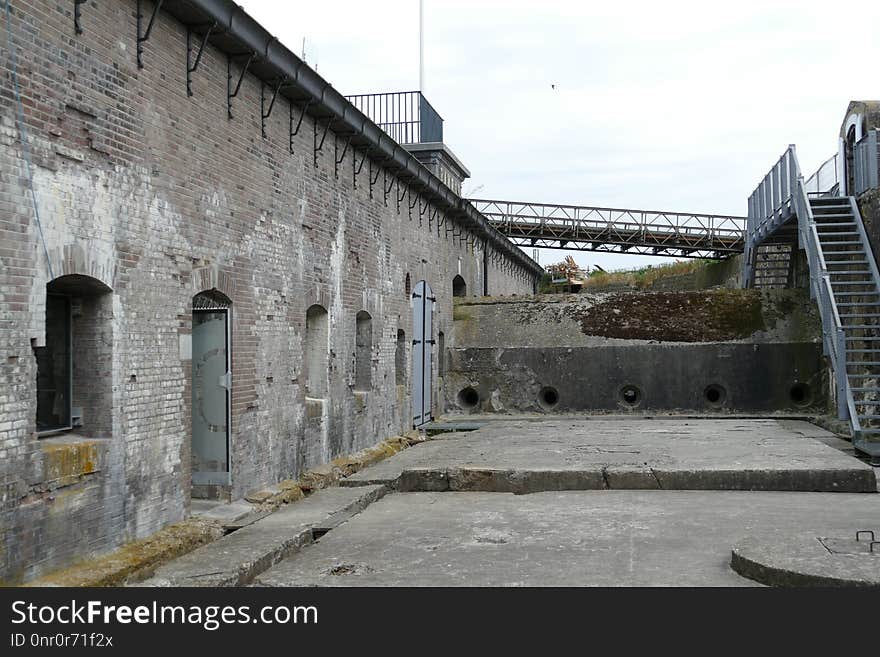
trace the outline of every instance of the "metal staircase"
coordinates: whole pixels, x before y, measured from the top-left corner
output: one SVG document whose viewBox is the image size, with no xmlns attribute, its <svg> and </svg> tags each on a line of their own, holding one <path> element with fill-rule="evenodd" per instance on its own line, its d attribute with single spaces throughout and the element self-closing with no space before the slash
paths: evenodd
<svg viewBox="0 0 880 657">
<path fill-rule="evenodd" d="M 873 462 L 880 462 L 880 316 L 880 276 L 854 197 L 824 196 L 810 198 L 807 193 L 793 146 L 789 147 L 749 199 L 749 206 L 743 276 L 744 286 L 751 287 L 767 280 L 767 274 L 761 275 L 761 251 L 772 245 L 791 244 L 795 233 L 798 246 L 805 251 L 809 268 L 811 296 L 819 307 L 823 331 L 823 348 L 831 366 L 839 419 L 849 420 L 855 448 L 871 457 Z"/>
</svg>

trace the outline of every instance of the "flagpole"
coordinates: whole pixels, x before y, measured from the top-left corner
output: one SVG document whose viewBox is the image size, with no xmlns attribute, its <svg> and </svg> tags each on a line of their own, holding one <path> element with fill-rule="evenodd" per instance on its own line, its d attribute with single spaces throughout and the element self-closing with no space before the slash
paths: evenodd
<svg viewBox="0 0 880 657">
<path fill-rule="evenodd" d="M 419 91 L 424 93 L 424 13 L 424 0 L 419 0 Z"/>
</svg>

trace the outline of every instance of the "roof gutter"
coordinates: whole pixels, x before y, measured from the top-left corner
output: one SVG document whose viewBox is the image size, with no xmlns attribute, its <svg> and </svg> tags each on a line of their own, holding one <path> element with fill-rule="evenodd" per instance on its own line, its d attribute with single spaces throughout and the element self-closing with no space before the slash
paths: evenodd
<svg viewBox="0 0 880 657">
<path fill-rule="evenodd" d="M 188 4 L 208 16 L 221 29 L 278 71 L 288 84 L 311 98 L 311 106 L 331 114 L 334 131 L 350 133 L 361 138 L 371 157 L 397 169 L 397 175 L 402 177 L 446 210 L 447 214 L 535 277 L 544 272 L 542 268 L 492 226 L 467 200 L 462 198 L 445 185 L 405 149 L 356 108 L 326 81 L 268 32 L 239 6 L 230 0 L 184 0 Z"/>
</svg>

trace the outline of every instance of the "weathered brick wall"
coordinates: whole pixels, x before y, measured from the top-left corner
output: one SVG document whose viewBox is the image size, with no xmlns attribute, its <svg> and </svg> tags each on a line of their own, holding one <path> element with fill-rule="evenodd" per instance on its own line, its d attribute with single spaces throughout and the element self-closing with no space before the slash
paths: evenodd
<svg viewBox="0 0 880 657">
<path fill-rule="evenodd" d="M 394 380 L 397 329 L 412 335 L 410 300 L 404 290 L 405 278 L 429 280 L 437 297 L 435 331 L 443 330 L 452 347 L 452 277 L 461 272 L 472 295 L 483 291 L 482 250 L 464 244 L 402 203 L 399 212 L 393 191 L 386 205 L 378 183 L 371 200 L 365 166 L 354 187 L 350 152 L 334 177 L 334 133 L 329 134 L 316 168 L 313 163 L 313 122 L 307 117 L 289 153 L 287 100 L 280 99 L 260 136 L 260 81 L 248 75 L 234 104 L 235 118 L 226 118 L 226 56 L 209 46 L 193 79 L 194 97 L 185 92 L 186 30 L 170 16 L 161 12 L 145 47 L 145 69 L 136 68 L 136 3 L 131 0 L 84 4 L 82 36 L 73 33 L 73 3 L 13 0 L 11 26 L 33 166 L 33 185 L 52 271 L 51 276 L 35 221 L 12 89 L 11 52 L 0 53 L 0 350 L 0 480 L 2 484 L 0 579 L 17 581 L 152 532 L 186 515 L 190 498 L 190 339 L 193 295 L 215 287 L 232 299 L 232 497 L 296 474 L 309 463 L 361 448 L 410 426 L 409 395 L 400 396 Z M 36 438 L 34 346 L 44 342 L 46 284 L 67 273 L 89 276 L 113 290 L 97 314 L 103 351 L 89 367 L 109 378 L 111 406 L 86 419 L 79 437 Z M 329 389 L 316 430 L 308 429 L 303 376 L 303 348 L 306 309 L 317 302 L 329 312 Z M 362 310 L 372 315 L 372 390 L 354 394 L 355 315 Z M 505 270 L 489 261 L 489 292 L 498 295 L 530 293 L 533 284 L 525 272 Z M 88 443 L 95 459 L 70 457 L 98 433 L 106 438 Z"/>
</svg>

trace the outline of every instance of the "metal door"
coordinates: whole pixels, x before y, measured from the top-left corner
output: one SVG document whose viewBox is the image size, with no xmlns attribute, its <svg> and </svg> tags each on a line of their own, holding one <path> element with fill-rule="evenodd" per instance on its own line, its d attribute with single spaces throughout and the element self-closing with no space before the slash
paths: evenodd
<svg viewBox="0 0 880 657">
<path fill-rule="evenodd" d="M 434 343 L 433 334 L 433 312 L 435 300 L 431 287 L 423 280 L 417 283 L 412 294 L 413 320 L 413 375 L 412 379 L 413 385 L 412 397 L 413 405 L 413 427 L 419 427 L 433 420 L 432 411 L 432 359 Z"/>
<path fill-rule="evenodd" d="M 193 309 L 192 362 L 192 479 L 194 484 L 225 485 L 230 484 L 229 433 L 230 382 L 229 359 L 229 335 L 228 308 Z"/>
</svg>

